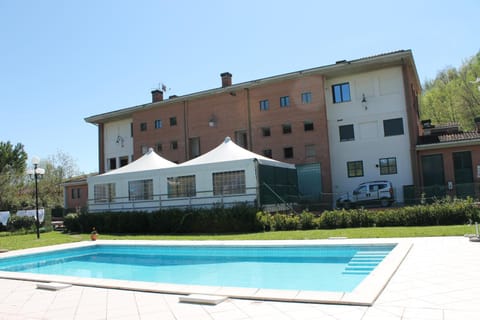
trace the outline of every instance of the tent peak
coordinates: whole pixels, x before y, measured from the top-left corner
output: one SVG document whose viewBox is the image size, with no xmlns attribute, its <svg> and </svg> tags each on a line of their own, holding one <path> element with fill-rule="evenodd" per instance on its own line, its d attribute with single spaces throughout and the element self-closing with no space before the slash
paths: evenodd
<svg viewBox="0 0 480 320">
<path fill-rule="evenodd" d="M 150 147 L 147 152 L 147 154 L 150 154 L 154 152 L 153 148 L 151 147 Z"/>
<path fill-rule="evenodd" d="M 231 139 L 228 135 L 226 138 L 225 136 L 224 143 L 227 143 L 231 141 Z"/>
</svg>

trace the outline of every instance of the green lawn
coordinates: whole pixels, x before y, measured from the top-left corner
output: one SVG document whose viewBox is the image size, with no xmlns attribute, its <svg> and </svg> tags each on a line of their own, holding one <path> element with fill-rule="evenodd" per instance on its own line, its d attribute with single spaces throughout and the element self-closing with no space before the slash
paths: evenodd
<svg viewBox="0 0 480 320">
<path fill-rule="evenodd" d="M 404 227 L 353 228 L 347 229 L 321 230 L 291 231 L 266 232 L 243 234 L 215 235 L 121 235 L 99 234 L 99 239 L 144 240 L 293 240 L 316 239 L 325 239 L 331 237 L 366 238 L 416 237 L 445 236 L 462 236 L 465 234 L 471 234 L 475 232 L 474 227 L 465 225 L 457 225 L 453 226 Z M 36 234 L 18 235 L 8 235 L 0 236 L 0 249 L 14 250 L 28 248 L 45 246 L 57 244 L 89 240 L 89 234 L 75 234 L 73 235 L 56 232 L 49 232 L 40 234 L 40 239 L 36 239 Z"/>
</svg>

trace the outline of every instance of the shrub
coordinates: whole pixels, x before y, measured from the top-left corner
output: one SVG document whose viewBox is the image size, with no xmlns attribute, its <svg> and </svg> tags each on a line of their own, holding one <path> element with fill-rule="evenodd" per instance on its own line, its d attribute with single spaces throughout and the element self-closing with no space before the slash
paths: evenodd
<svg viewBox="0 0 480 320">
<path fill-rule="evenodd" d="M 344 209 L 324 211 L 321 215 L 317 216 L 308 211 L 297 214 L 280 213 L 272 214 L 268 212 L 258 211 L 254 208 L 243 205 L 236 206 L 231 208 L 215 207 L 208 209 L 200 209 L 182 210 L 176 209 L 153 212 L 116 212 L 77 214 L 69 214 L 65 217 L 64 224 L 67 229 L 72 232 L 89 232 L 94 225 L 99 232 L 110 233 L 141 233 L 160 234 L 183 233 L 232 233 L 266 231 L 350 228 L 378 226 L 420 226 L 462 224 L 480 221 L 480 210 L 470 198 L 466 200 L 438 201 L 432 204 L 411 206 L 372 211 L 361 208 L 349 210 Z"/>
<path fill-rule="evenodd" d="M 79 215 L 75 213 L 70 213 L 66 215 L 64 219 L 64 225 L 67 230 L 71 232 L 81 232 L 81 227 L 80 222 Z"/>
<path fill-rule="evenodd" d="M 20 229 L 28 230 L 32 229 L 35 225 L 36 221 L 34 217 L 22 216 L 24 217 L 12 216 L 9 220 L 7 225 L 7 229 L 11 230 L 9 231 L 13 231 L 22 230 Z"/>
<path fill-rule="evenodd" d="M 260 226 L 263 231 L 269 231 L 272 229 L 273 221 L 272 214 L 271 216 L 268 212 L 260 211 L 256 213 L 256 219 L 258 222 Z"/>
<path fill-rule="evenodd" d="M 367 210 L 363 208 L 348 210 L 342 209 L 324 211 L 318 218 L 306 211 L 295 218 L 287 214 L 279 214 L 271 215 L 261 212 L 257 213 L 257 218 L 265 231 L 272 230 L 291 230 L 292 226 L 297 224 L 299 229 L 312 229 L 316 228 L 325 229 L 348 228 L 366 227 L 377 226 L 381 227 L 388 226 L 420 226 L 460 224 L 469 223 L 480 220 L 480 210 L 475 204 L 472 199 L 462 200 L 438 200 L 432 204 L 401 207 L 381 210 Z"/>
<path fill-rule="evenodd" d="M 300 214 L 299 219 L 299 228 L 303 230 L 305 230 L 316 229 L 314 220 L 315 216 L 313 213 L 306 211 L 304 211 Z"/>
<path fill-rule="evenodd" d="M 110 233 L 148 233 L 152 234 L 185 233 L 227 233 L 250 232 L 259 231 L 262 227 L 256 217 L 256 212 L 255 208 L 242 205 L 230 208 L 216 207 L 209 209 L 203 209 L 181 210 L 177 209 L 156 211 L 157 212 L 113 212 L 77 214 L 68 214 L 65 218 L 64 224 L 67 229 L 72 232 L 89 232 L 94 225 L 99 232 Z"/>
<path fill-rule="evenodd" d="M 300 225 L 300 219 L 298 215 L 290 214 L 280 214 L 278 213 L 273 215 L 273 223 L 271 227 L 272 231 L 278 231 L 282 230 L 284 231 L 291 230 L 295 230 L 299 229 Z"/>
</svg>

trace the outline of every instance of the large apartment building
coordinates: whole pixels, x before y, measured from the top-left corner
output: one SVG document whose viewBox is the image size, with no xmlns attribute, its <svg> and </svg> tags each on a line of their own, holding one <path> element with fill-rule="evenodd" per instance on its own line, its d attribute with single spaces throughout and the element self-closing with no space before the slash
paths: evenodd
<svg viewBox="0 0 480 320">
<path fill-rule="evenodd" d="M 98 126 L 99 144 L 99 172 L 103 173 L 125 165 L 137 159 L 152 148 L 163 157 L 171 161 L 180 163 L 196 157 L 214 148 L 227 136 L 241 146 L 256 153 L 281 161 L 296 164 L 298 172 L 300 194 L 304 197 L 332 204 L 336 195 L 347 191 L 362 182 L 372 180 L 390 180 L 395 187 L 397 201 L 403 202 L 403 186 L 418 183 L 415 155 L 415 146 L 419 128 L 419 114 L 417 98 L 421 90 L 411 50 L 404 50 L 350 61 L 342 60 L 330 65 L 287 73 L 237 84 L 233 84 L 233 76 L 227 72 L 221 74 L 218 88 L 180 96 L 163 97 L 163 90 L 152 90 L 152 102 L 89 117 L 84 120 Z"/>
</svg>

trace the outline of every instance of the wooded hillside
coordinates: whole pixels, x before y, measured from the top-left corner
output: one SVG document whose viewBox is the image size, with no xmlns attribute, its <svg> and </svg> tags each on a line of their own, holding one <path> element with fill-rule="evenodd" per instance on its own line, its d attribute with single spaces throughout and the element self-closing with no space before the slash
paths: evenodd
<svg viewBox="0 0 480 320">
<path fill-rule="evenodd" d="M 464 131 L 471 131 L 475 128 L 474 117 L 480 117 L 480 50 L 476 55 L 467 60 L 458 70 L 454 68 L 446 68 L 438 73 L 437 77 L 433 80 L 427 80 L 423 85 L 423 93 L 420 102 L 421 107 L 420 111 L 422 120 L 431 119 L 433 124 L 437 124 L 453 122 L 459 123 L 461 127 Z"/>
</svg>

